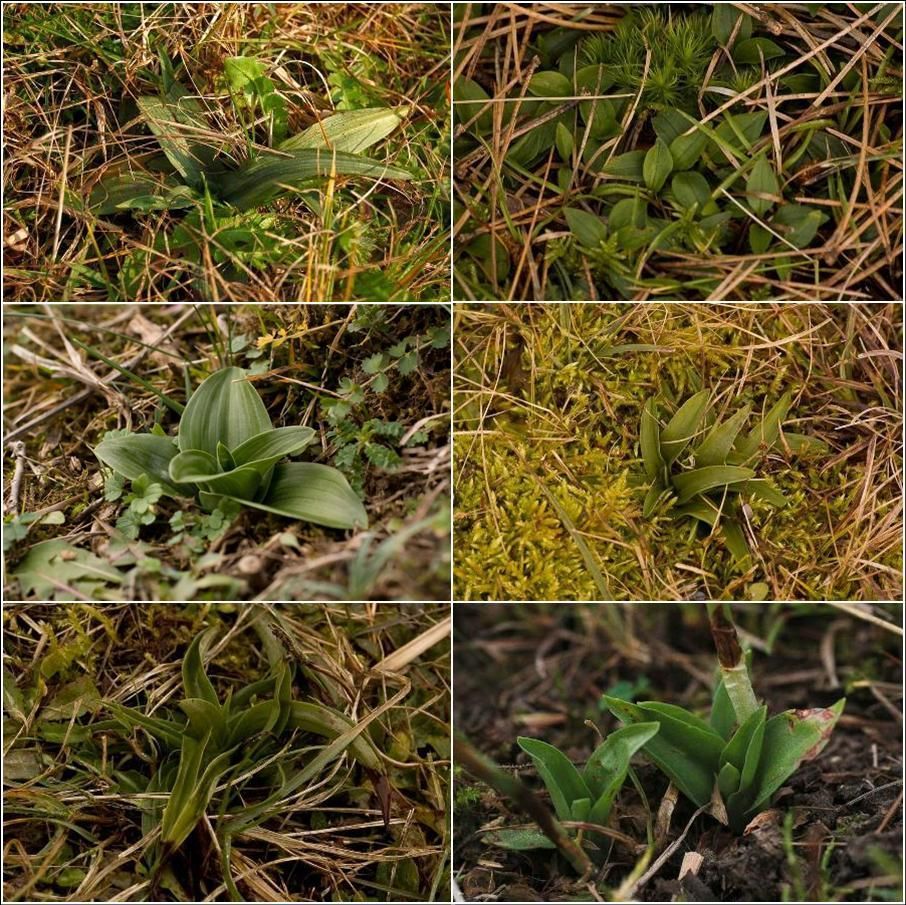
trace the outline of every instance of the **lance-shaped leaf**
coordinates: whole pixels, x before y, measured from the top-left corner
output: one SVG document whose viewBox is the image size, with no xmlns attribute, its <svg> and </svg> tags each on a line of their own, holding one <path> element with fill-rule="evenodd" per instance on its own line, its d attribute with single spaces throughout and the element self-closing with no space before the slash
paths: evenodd
<svg viewBox="0 0 906 905">
<path fill-rule="evenodd" d="M 106 704 L 118 721 L 126 725 L 130 730 L 136 727 L 140 727 L 146 730 L 152 736 L 171 748 L 178 748 L 184 734 L 184 727 L 175 722 L 148 715 L 139 710 L 110 701 Z M 101 729 L 106 728 L 106 722 L 95 723 L 94 728 Z"/>
<path fill-rule="evenodd" d="M 191 189 L 178 183 L 174 178 L 143 172 L 117 173 L 102 179 L 93 188 L 89 198 L 89 207 L 96 214 L 101 216 L 113 214 L 133 209 L 142 211 L 179 209 L 192 206 L 193 202 Z"/>
<path fill-rule="evenodd" d="M 657 404 L 653 397 L 647 400 L 643 408 L 640 429 L 640 444 L 646 475 L 650 481 L 656 481 L 663 475 L 664 463 L 661 453 L 660 444 L 660 426 L 658 421 Z"/>
<path fill-rule="evenodd" d="M 576 767 L 559 749 L 540 740 L 526 737 L 517 737 L 517 743 L 531 758 L 549 793 L 556 813 L 560 820 L 572 820 L 572 803 L 577 800 L 586 799 L 590 801 L 590 791 Z"/>
<path fill-rule="evenodd" d="M 361 176 L 376 179 L 408 180 L 413 178 L 410 172 L 399 167 L 388 165 L 363 156 L 321 148 L 295 150 L 289 157 L 266 154 L 249 161 L 236 170 L 225 175 L 220 183 L 221 195 L 225 201 L 242 210 L 258 207 L 269 202 L 285 191 L 301 188 L 311 179 L 335 176 Z"/>
<path fill-rule="evenodd" d="M 262 401 L 254 386 L 245 379 L 247 372 L 237 366 L 219 370 L 205 379 L 191 396 L 181 417 L 179 428 L 178 444 L 181 451 L 198 450 L 207 453 L 216 461 L 217 442 L 222 442 L 231 450 L 253 437 L 272 429 L 272 424 Z"/>
<path fill-rule="evenodd" d="M 780 491 L 771 484 L 769 480 L 756 478 L 749 481 L 738 488 L 741 494 L 746 494 L 775 506 L 781 507 L 786 504 L 786 499 Z"/>
<path fill-rule="evenodd" d="M 686 447 L 696 433 L 707 408 L 709 393 L 706 389 L 689 398 L 673 416 L 668 424 L 661 432 L 661 452 L 665 462 L 668 466 L 673 463 Z"/>
<path fill-rule="evenodd" d="M 754 478 L 755 472 L 751 469 L 737 466 L 721 465 L 698 468 L 673 476 L 672 481 L 677 494 L 678 503 L 682 504 L 699 495 L 718 488 L 737 485 Z"/>
<path fill-rule="evenodd" d="M 214 630 L 209 630 L 198 635 L 194 638 L 187 651 L 182 666 L 182 674 L 185 693 L 187 698 L 200 698 L 219 707 L 220 703 L 216 692 L 204 669 L 201 647 L 212 634 Z"/>
<path fill-rule="evenodd" d="M 742 426 L 748 417 L 751 407 L 747 405 L 738 411 L 726 421 L 715 424 L 695 452 L 695 462 L 698 467 L 724 464 Z"/>
<path fill-rule="evenodd" d="M 632 756 L 650 740 L 660 730 L 660 723 L 650 722 L 631 725 L 611 732 L 592 754 L 582 772 L 582 777 L 592 796 L 593 803 L 588 815 L 589 822 L 601 825 L 606 825 L 613 803 L 625 780 Z"/>
<path fill-rule="evenodd" d="M 234 745 L 262 732 L 267 732 L 274 727 L 280 715 L 280 705 L 276 699 L 261 702 L 231 717 L 226 724 L 226 736 L 228 745 Z"/>
<path fill-rule="evenodd" d="M 333 741 L 348 735 L 355 725 L 350 719 L 340 712 L 316 703 L 294 701 L 290 703 L 287 728 L 310 732 Z M 350 739 L 348 747 L 351 756 L 365 767 L 372 770 L 380 770 L 382 762 L 379 753 L 367 732 L 361 732 Z"/>
<path fill-rule="evenodd" d="M 744 532 L 738 519 L 735 515 L 725 519 L 721 524 L 720 531 L 726 545 L 734 558 L 738 563 L 745 564 L 749 559 L 749 551 Z"/>
<path fill-rule="evenodd" d="M 730 740 L 723 749 L 720 756 L 721 763 L 732 763 L 741 773 L 745 764 L 747 752 L 756 735 L 758 730 L 766 721 L 767 708 L 763 705 L 750 714 L 750 715 L 734 734 Z M 760 752 L 760 742 L 758 748 Z"/>
<path fill-rule="evenodd" d="M 781 425 L 790 407 L 792 396 L 791 391 L 787 391 L 753 430 L 741 441 L 737 443 L 734 452 L 736 458 L 730 460 L 744 464 L 758 453 L 761 448 L 770 449 L 778 441 Z"/>
<path fill-rule="evenodd" d="M 339 112 L 326 117 L 299 134 L 287 139 L 278 146 L 285 151 L 295 151 L 306 149 L 326 148 L 342 152 L 359 153 L 374 145 L 392 132 L 409 113 L 409 107 L 402 106 L 395 109 L 387 108 L 370 108 Z"/>
<path fill-rule="evenodd" d="M 722 678 L 715 689 L 712 701 L 712 706 L 709 721 L 710 726 L 725 739 L 729 740 L 732 736 L 733 728 L 736 722 L 736 718 L 732 703 L 724 685 Z"/>
<path fill-rule="evenodd" d="M 168 159 L 190 186 L 201 186 L 202 175 L 212 164 L 216 148 L 201 139 L 210 139 L 212 132 L 211 127 L 203 115 L 203 107 L 180 85 L 174 82 L 166 96 L 138 98 L 138 106 L 147 124 L 156 137 Z"/>
<path fill-rule="evenodd" d="M 483 839 L 489 844 L 512 851 L 527 851 L 535 849 L 556 849 L 557 845 L 542 832 L 530 829 L 502 829 L 485 834 Z"/>
<path fill-rule="evenodd" d="M 210 734 L 212 743 L 218 748 L 222 748 L 227 739 L 225 722 L 222 707 L 218 704 L 202 698 L 188 697 L 177 703 L 189 719 L 185 731 L 189 735 L 199 740 Z"/>
<path fill-rule="evenodd" d="M 228 472 L 221 472 L 217 461 L 208 453 L 198 450 L 187 450 L 174 457 L 170 464 L 170 476 L 173 481 L 179 483 L 191 482 L 198 485 L 206 493 L 235 497 L 242 500 L 254 498 L 263 477 L 255 466 L 238 467 Z"/>
<path fill-rule="evenodd" d="M 262 474 L 272 465 L 284 457 L 298 454 L 313 441 L 315 434 L 313 428 L 302 426 L 288 426 L 270 430 L 250 438 L 232 450 L 230 455 L 236 466 L 253 466 Z"/>
<path fill-rule="evenodd" d="M 125 436 L 104 438 L 93 451 L 99 460 L 117 473 L 130 480 L 136 480 L 145 474 L 154 481 L 162 485 L 167 493 L 175 496 L 179 493 L 173 485 L 169 472 L 169 465 L 178 450 L 170 438 L 148 433 L 140 433 Z"/>
<path fill-rule="evenodd" d="M 261 501 L 237 499 L 240 503 L 275 514 L 338 529 L 367 528 L 368 516 L 361 501 L 338 469 L 315 463 L 283 463 L 275 467 L 273 478 L 265 498 Z"/>
<path fill-rule="evenodd" d="M 722 741 L 717 733 L 713 733 L 717 746 L 717 754 L 713 751 L 715 743 L 702 742 L 709 734 L 696 725 L 684 722 L 664 713 L 660 713 L 605 695 L 604 701 L 613 714 L 624 723 L 633 724 L 657 721 L 661 727 L 659 732 L 645 743 L 643 749 L 650 758 L 674 783 L 683 793 L 699 806 L 707 804 L 711 797 Z"/>
<path fill-rule="evenodd" d="M 753 814 L 769 803 L 772 796 L 804 760 L 809 760 L 817 756 L 827 743 L 845 705 L 845 698 L 839 700 L 830 708 L 786 711 L 771 718 L 765 725 L 760 762 L 752 786 L 752 804 L 746 813 Z"/>
</svg>

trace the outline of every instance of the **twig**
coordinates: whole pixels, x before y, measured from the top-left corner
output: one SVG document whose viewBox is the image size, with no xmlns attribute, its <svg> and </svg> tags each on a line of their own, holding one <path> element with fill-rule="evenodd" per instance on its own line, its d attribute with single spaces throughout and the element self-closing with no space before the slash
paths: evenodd
<svg viewBox="0 0 906 905">
<path fill-rule="evenodd" d="M 15 458 L 15 464 L 14 473 L 11 481 L 9 498 L 7 502 L 7 508 L 10 513 L 17 514 L 17 504 L 25 469 L 26 456 L 25 453 L 26 448 L 24 442 L 18 441 L 10 443 L 10 455 Z"/>
</svg>

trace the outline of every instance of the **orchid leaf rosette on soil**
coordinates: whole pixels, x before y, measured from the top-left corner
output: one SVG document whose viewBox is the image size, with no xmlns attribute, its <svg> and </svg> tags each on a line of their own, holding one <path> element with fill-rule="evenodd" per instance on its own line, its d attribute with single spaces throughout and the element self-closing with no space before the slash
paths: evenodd
<svg viewBox="0 0 906 905">
<path fill-rule="evenodd" d="M 203 509 L 215 510 L 224 500 L 290 518 L 338 529 L 367 528 L 368 518 L 364 506 L 339 470 L 317 463 L 280 461 L 303 451 L 315 439 L 314 429 L 300 425 L 274 428 L 263 402 L 242 368 L 226 367 L 207 377 L 191 397 L 181 417 L 176 442 L 161 433 L 139 433 L 105 437 L 94 451 L 99 460 L 130 481 L 149 480 L 158 483 L 163 493 L 176 497 L 197 497 Z"/>
</svg>

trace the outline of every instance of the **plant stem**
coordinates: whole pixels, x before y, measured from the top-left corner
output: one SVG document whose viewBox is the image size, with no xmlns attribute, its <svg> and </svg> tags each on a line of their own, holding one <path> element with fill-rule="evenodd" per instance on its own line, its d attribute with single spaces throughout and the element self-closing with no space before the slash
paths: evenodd
<svg viewBox="0 0 906 905">
<path fill-rule="evenodd" d="M 725 603 L 707 603 L 711 629 L 715 644 L 724 684 L 734 710 L 738 724 L 742 724 L 759 706 L 751 684 L 729 605 Z"/>
<path fill-rule="evenodd" d="M 476 777 L 510 799 L 536 822 L 541 830 L 556 846 L 581 877 L 588 877 L 594 868 L 586 852 L 569 836 L 564 828 L 533 792 L 516 777 L 508 774 L 495 763 L 477 750 L 463 736 L 455 735 L 454 740 L 454 755 L 457 762 Z"/>
</svg>

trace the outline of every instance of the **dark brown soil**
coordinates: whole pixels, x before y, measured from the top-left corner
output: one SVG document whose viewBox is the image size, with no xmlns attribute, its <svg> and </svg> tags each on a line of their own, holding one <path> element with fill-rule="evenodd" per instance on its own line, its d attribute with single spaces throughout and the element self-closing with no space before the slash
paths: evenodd
<svg viewBox="0 0 906 905">
<path fill-rule="evenodd" d="M 776 611 L 755 603 L 737 613 L 741 625 L 763 640 L 778 617 L 786 619 L 770 653 L 755 650 L 752 681 L 772 713 L 789 708 L 827 706 L 845 694 L 847 707 L 828 745 L 816 760 L 804 764 L 782 788 L 755 828 L 738 838 L 706 814 L 698 817 L 676 852 L 634 896 L 639 901 L 902 901 L 902 731 L 901 638 L 848 615 L 827 635 L 842 614 L 822 604 Z M 716 661 L 702 605 L 692 604 L 636 604 L 633 624 L 636 647 L 619 646 L 610 639 L 595 608 L 615 604 L 455 604 L 454 679 L 455 725 L 475 746 L 540 790 L 543 786 L 515 741 L 518 735 L 534 735 L 562 748 L 573 761 L 585 762 L 597 739 L 583 721 L 591 719 L 605 735 L 616 723 L 598 704 L 601 694 L 622 681 L 648 680 L 638 698 L 663 700 L 706 712 L 710 696 L 709 680 Z M 496 901 L 592 901 L 589 884 L 578 885 L 570 866 L 549 851 L 516 853 L 488 846 L 482 840 L 482 827 L 525 824 L 527 819 L 485 786 L 456 771 L 454 872 L 466 899 L 492 898 Z M 628 782 L 617 803 L 614 827 L 645 845 L 646 807 Z M 632 870 L 639 855 L 616 846 L 594 882 L 602 899 L 612 895 Z M 639 757 L 636 770 L 654 817 L 667 786 L 666 777 Z M 682 833 L 695 808 L 680 796 L 667 835 L 656 856 Z M 699 872 L 677 879 L 684 854 L 695 851 L 704 858 Z M 902 620 L 898 609 L 886 612 L 888 619 Z"/>
</svg>

